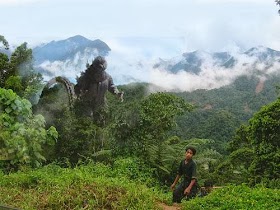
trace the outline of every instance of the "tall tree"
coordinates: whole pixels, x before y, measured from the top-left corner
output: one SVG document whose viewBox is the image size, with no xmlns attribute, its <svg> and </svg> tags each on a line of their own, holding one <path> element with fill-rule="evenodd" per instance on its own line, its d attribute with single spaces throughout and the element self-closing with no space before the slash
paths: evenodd
<svg viewBox="0 0 280 210">
<path fill-rule="evenodd" d="M 113 147 L 113 154 L 122 155 L 135 155 L 137 156 L 156 169 L 157 177 L 162 180 L 166 179 L 166 174 L 169 174 L 170 170 L 170 164 L 172 164 L 177 154 L 175 149 L 169 144 L 170 132 L 176 125 L 177 116 L 190 111 L 194 108 L 183 99 L 172 94 L 162 93 L 154 93 L 146 97 L 139 102 L 132 105 L 123 115 L 127 116 L 124 118 L 119 118 L 114 125 L 113 129 L 115 144 Z"/>
<path fill-rule="evenodd" d="M 8 55 L 4 54 L 5 53 L 0 52 L 0 87 L 4 87 L 5 82 L 8 76 L 9 68 L 9 60 Z M 0 43 L 2 42 L 6 50 L 9 49 L 9 45 L 5 38 L 3 37 L 5 36 L 0 35 Z M 1 45 L 0 48 L 1 50 Z"/>
<path fill-rule="evenodd" d="M 71 107 L 68 100 L 67 91 L 62 84 L 56 84 L 49 89 L 45 88 L 43 91 L 39 101 L 33 108 L 34 112 L 42 114 L 45 117 L 47 125 L 54 125 L 59 133 L 56 145 L 48 148 L 48 158 L 50 161 L 55 160 L 62 160 L 67 159 L 72 164 L 76 164 L 80 160 L 93 157 L 98 152 L 105 149 L 106 143 L 106 130 L 96 125 L 92 118 L 76 115 L 73 111 L 74 107 Z"/>
<path fill-rule="evenodd" d="M 18 95 L 27 99 L 32 103 L 37 103 L 38 92 L 42 89 L 42 81 L 43 79 L 41 75 L 35 71 L 33 65 L 33 61 L 32 50 L 27 47 L 27 43 L 25 42 L 16 48 L 9 58 L 9 56 L 3 53 L 0 53 L 0 87 L 8 89 L 11 89 L 17 93 Z M 3 36 L 0 36 L 0 41 L 2 41 L 6 49 L 10 46 Z"/>
<path fill-rule="evenodd" d="M 280 122 L 280 98 L 274 102 L 264 107 L 257 113 L 253 117 L 249 122 L 249 138 L 251 142 L 255 155 L 255 157 L 250 167 L 250 170 L 254 178 L 254 180 L 258 182 L 264 178 L 267 178 L 268 180 L 275 179 L 279 179 L 280 177 Z"/>
<path fill-rule="evenodd" d="M 223 163 L 220 169 L 226 166 L 231 166 L 232 170 L 236 170 L 240 172 L 241 167 L 246 176 L 252 184 L 256 184 L 256 183 L 274 180 L 279 180 L 280 164 L 280 125 L 280 99 L 277 99 L 276 101 L 261 108 L 249 121 L 249 125 L 242 125 L 238 131 L 234 140 L 231 144 L 232 153 L 227 161 L 227 164 Z"/>
<path fill-rule="evenodd" d="M 3 53 L 0 53 L 0 87 L 5 87 L 5 81 L 6 81 L 8 77 L 9 67 L 10 63 L 9 65 L 9 59 L 7 55 Z"/>
<path fill-rule="evenodd" d="M 2 42 L 6 50 L 10 49 L 9 48 L 9 44 L 5 38 L 4 36 L 0 35 L 0 42 Z"/>
<path fill-rule="evenodd" d="M 16 49 L 12 54 L 10 60 L 10 64 L 11 66 L 9 74 L 10 77 L 7 79 L 6 83 L 6 87 L 12 89 L 18 94 L 23 97 L 26 98 L 32 102 L 35 102 L 38 91 L 42 88 L 42 76 L 34 70 L 33 65 L 33 61 L 32 50 L 27 47 L 27 43 L 26 42 L 17 47 Z"/>
</svg>

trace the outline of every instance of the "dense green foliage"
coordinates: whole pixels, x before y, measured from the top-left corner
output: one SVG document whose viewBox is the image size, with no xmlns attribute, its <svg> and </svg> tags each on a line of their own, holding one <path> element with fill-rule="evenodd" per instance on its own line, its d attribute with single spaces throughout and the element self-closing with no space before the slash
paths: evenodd
<svg viewBox="0 0 280 210">
<path fill-rule="evenodd" d="M 182 99 L 170 94 L 160 93 L 156 93 L 150 95 L 142 100 L 139 101 L 139 105 L 135 107 L 131 113 L 131 115 L 121 119 L 114 125 L 116 133 L 116 140 L 120 142 L 124 140 L 125 138 L 129 138 L 130 143 L 135 144 L 135 148 L 131 148 L 129 152 L 132 153 L 136 153 L 136 155 L 141 155 L 147 157 L 148 147 L 150 145 L 155 145 L 159 146 L 163 141 L 167 139 L 167 132 L 171 130 L 176 124 L 175 119 L 176 116 L 191 110 L 191 106 L 186 103 Z M 131 135 L 124 136 L 122 133 L 125 129 L 127 133 L 130 130 Z M 133 117 L 133 124 L 129 122 Z"/>
<path fill-rule="evenodd" d="M 4 36 L 0 35 L 0 43 L 1 41 L 7 51 L 9 49 L 9 45 L 7 41 Z"/>
<path fill-rule="evenodd" d="M 119 116 L 113 124 L 112 122 L 112 130 L 114 145 L 112 149 L 115 156 L 128 156 L 135 155 L 143 159 L 145 163 L 156 169 L 155 175 L 161 180 L 165 182 L 170 173 L 170 169 L 174 162 L 174 157 L 176 157 L 176 150 L 169 144 L 169 138 L 172 137 L 169 132 L 176 126 L 176 116 L 189 112 L 192 108 L 192 106 L 185 102 L 183 99 L 171 94 L 163 93 L 153 93 L 139 101 L 136 105 L 126 113 L 130 114 Z"/>
<path fill-rule="evenodd" d="M 55 140 L 58 135 L 54 127 L 50 127 L 49 129 L 45 130 L 45 123 L 44 119 L 42 115 L 33 115 L 31 108 L 31 103 L 27 100 L 21 98 L 15 94 L 12 90 L 8 90 L 0 88 L 0 142 L 1 160 L 6 160 L 12 164 L 30 164 L 33 166 L 39 166 L 44 160 L 45 162 L 45 157 L 42 155 L 43 151 L 42 146 L 45 144 L 54 144 Z"/>
<path fill-rule="evenodd" d="M 73 165 L 80 159 L 92 158 L 96 160 L 104 160 L 109 163 L 111 159 L 120 156 L 137 156 L 145 160 L 145 163 L 158 169 L 158 177 L 163 171 L 166 177 L 170 171 L 170 164 L 174 162 L 174 156 L 176 156 L 176 152 L 172 152 L 173 156 L 161 158 L 170 152 L 170 147 L 166 141 L 170 136 L 169 131 L 176 126 L 176 116 L 189 111 L 193 108 L 182 99 L 171 94 L 161 93 L 157 93 L 145 96 L 146 87 L 141 84 L 126 90 L 127 100 L 122 103 L 113 98 L 108 95 L 109 103 L 109 110 L 106 111 L 105 124 L 101 126 L 89 118 L 81 117 L 74 112 L 71 112 L 65 103 L 65 89 L 63 95 L 63 86 L 58 85 L 49 90 L 44 90 L 40 103 L 36 108 L 36 112 L 43 114 L 49 123 L 54 124 L 60 134 L 58 141 L 55 147 L 55 155 L 52 157 L 58 159 L 68 158 Z"/>
<path fill-rule="evenodd" d="M 255 155 L 256 155 L 252 163 L 250 168 L 251 172 L 255 179 L 257 179 L 259 183 L 263 178 L 267 178 L 268 180 L 280 178 L 280 140 L 279 142 L 280 136 L 280 98 L 278 100 L 264 107 L 258 112 L 254 116 L 249 122 L 249 131 L 248 135 L 254 151 Z"/>
<path fill-rule="evenodd" d="M 279 141 L 280 137 L 280 98 L 274 102 L 268 105 L 262 107 L 259 112 L 255 113 L 253 117 L 249 121 L 249 125 L 240 127 L 235 138 L 231 143 L 231 145 L 233 152 L 230 156 L 233 156 L 230 160 L 233 169 L 239 170 L 242 165 L 244 169 L 242 174 L 244 177 L 249 179 L 252 184 L 269 181 L 270 182 L 274 180 L 276 185 L 279 185 L 280 157 L 280 145 Z M 240 155 L 239 160 L 241 161 L 236 161 L 237 157 L 234 157 Z M 248 174 L 245 177 L 244 174 L 244 173 Z M 234 154 L 239 154 L 234 156 L 233 153 Z M 241 157 L 244 157 L 242 161 Z"/>
<path fill-rule="evenodd" d="M 49 161 L 68 159 L 72 164 L 76 164 L 81 159 L 94 158 L 96 160 L 97 156 L 106 154 L 110 155 L 110 152 L 106 153 L 104 150 L 108 149 L 108 143 L 109 139 L 108 134 L 108 126 L 101 126 L 95 123 L 92 118 L 82 117 L 73 110 L 68 102 L 68 97 L 64 86 L 57 84 L 52 88 L 43 90 L 39 103 L 33 108 L 35 113 L 39 113 L 44 116 L 48 125 L 54 125 L 60 135 L 59 136 L 56 144 L 51 148 L 49 148 Z M 106 125 L 108 124 L 110 119 L 106 117 Z M 108 155 L 106 159 L 110 159 Z"/>
<path fill-rule="evenodd" d="M 183 116 L 178 119 L 178 126 L 176 129 L 176 134 L 183 139 L 196 138 L 205 138 L 212 139 L 221 144 L 223 146 L 217 151 L 224 153 L 225 143 L 231 141 L 240 125 L 247 122 L 253 115 L 256 112 L 264 105 L 272 102 L 277 99 L 276 85 L 280 83 L 280 76 L 272 76 L 268 77 L 264 86 L 261 92 L 255 92 L 260 79 L 254 76 L 250 77 L 242 76 L 234 80 L 233 84 L 216 89 L 210 90 L 198 90 L 191 92 L 176 93 L 178 96 L 183 98 L 190 103 L 197 107 L 193 112 Z"/>
<path fill-rule="evenodd" d="M 233 209 L 242 209 L 261 210 L 266 209 L 275 210 L 279 209 L 280 201 L 279 197 L 280 193 L 279 189 L 268 189 L 264 187 L 260 186 L 255 188 L 251 188 L 245 185 L 241 185 L 237 186 L 230 186 L 215 190 L 207 196 L 201 199 L 198 198 L 187 202 L 183 203 L 183 210 L 193 209 L 194 210 L 199 210 L 203 209 L 207 210 L 218 209 L 222 210 Z"/>
<path fill-rule="evenodd" d="M 267 101 L 277 97 L 275 89 L 268 84 L 263 93 L 255 94 L 255 87 L 257 81 L 253 78 L 242 77 L 229 87 L 210 91 L 199 91 L 188 94 L 188 100 L 197 105 L 195 109 L 179 97 L 169 93 L 148 94 L 149 84 L 137 84 L 119 87 L 125 91 L 125 101 L 121 103 L 109 94 L 108 99 L 108 107 L 105 127 L 101 127 L 90 120 L 73 115 L 67 108 L 65 91 L 56 86 L 57 90 L 51 89 L 48 97 L 42 97 L 41 101 L 48 112 L 44 116 L 55 125 L 61 135 L 56 146 L 53 158 L 67 158 L 74 164 L 80 159 L 90 158 L 110 162 L 115 158 L 119 156 L 127 157 L 136 155 L 144 160 L 146 164 L 155 169 L 154 174 L 162 183 L 169 184 L 175 176 L 178 163 L 183 156 L 183 149 L 187 145 L 192 144 L 193 140 L 201 143 L 195 144 L 199 152 L 196 158 L 199 164 L 200 177 L 200 183 L 203 184 L 203 180 L 211 179 L 217 184 L 249 182 L 251 175 L 248 170 L 255 154 L 251 144 L 245 134 L 247 129 L 245 125 L 235 132 L 242 122 L 248 123 L 246 119 L 253 115 L 253 107 L 258 108 L 262 97 L 267 93 Z M 229 142 L 233 153 L 228 156 L 227 146 Z M 211 104 L 211 108 L 205 108 L 206 104 Z M 234 138 L 243 140 L 231 142 Z M 227 91 L 233 92 L 234 96 L 229 95 Z M 248 99 L 254 94 L 256 99 Z M 277 78 L 273 78 L 273 82 L 278 82 Z M 245 145 L 244 150 L 237 150 Z M 235 100 L 229 100 L 230 96 Z M 240 107 L 245 107 L 243 111 Z"/>
<path fill-rule="evenodd" d="M 32 55 L 32 50 L 27 47 L 27 43 L 25 42 L 16 48 L 12 53 L 10 57 L 4 53 L 0 53 L 0 87 L 2 88 L 11 89 L 18 94 L 18 95 L 27 99 L 33 104 L 38 101 L 38 93 L 42 88 L 42 76 L 34 70 L 33 66 Z M 0 41 L 2 39 L 5 46 L 8 47 L 8 43 L 3 36 L 0 36 Z"/>
<path fill-rule="evenodd" d="M 45 121 L 43 115 L 34 115 L 32 112 L 32 103 L 36 102 L 38 96 L 38 92 L 42 86 L 42 76 L 34 71 L 32 63 L 32 50 L 27 48 L 27 43 L 24 43 L 19 46 L 9 55 L 0 52 L 0 135 L 1 164 L 12 166 L 12 168 L 26 164 L 34 166 L 39 166 L 46 160 L 45 157 L 43 146 L 50 144 L 54 144 L 58 134 L 55 128 L 49 125 L 49 129 L 45 129 Z M 7 50 L 10 46 L 3 36 L 0 36 L 0 40 L 4 45 Z"/>
</svg>

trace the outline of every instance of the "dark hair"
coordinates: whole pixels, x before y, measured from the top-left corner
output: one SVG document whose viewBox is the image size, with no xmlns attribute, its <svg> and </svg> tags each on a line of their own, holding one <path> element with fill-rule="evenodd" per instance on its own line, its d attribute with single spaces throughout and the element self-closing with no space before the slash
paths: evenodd
<svg viewBox="0 0 280 210">
<path fill-rule="evenodd" d="M 190 149 L 193 153 L 194 156 L 196 153 L 196 149 L 192 146 L 187 146 L 186 149 L 186 151 Z"/>
</svg>

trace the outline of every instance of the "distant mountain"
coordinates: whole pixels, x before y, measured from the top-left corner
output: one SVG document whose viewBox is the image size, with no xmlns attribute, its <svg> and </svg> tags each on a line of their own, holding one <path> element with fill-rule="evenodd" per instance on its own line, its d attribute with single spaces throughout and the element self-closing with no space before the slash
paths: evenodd
<svg viewBox="0 0 280 210">
<path fill-rule="evenodd" d="M 167 60 L 162 60 L 154 65 L 154 68 L 164 69 L 170 72 L 174 73 L 178 73 L 179 71 L 183 71 L 195 74 L 199 74 L 201 72 L 206 69 L 221 68 L 228 69 L 244 67 L 257 69 L 264 70 L 272 66 L 276 63 L 280 63 L 280 52 L 272 49 L 261 46 L 252 48 L 245 52 L 236 54 L 232 54 L 228 52 L 224 52 L 210 53 L 202 51 L 197 51 L 185 53 L 178 57 Z"/>
<path fill-rule="evenodd" d="M 42 73 L 45 78 L 51 78 L 55 76 L 66 76 L 73 80 L 80 72 L 86 68 L 86 64 L 94 59 L 98 55 L 107 56 L 111 50 L 108 45 L 104 42 L 98 39 L 92 41 L 82 36 L 78 35 L 64 40 L 57 41 L 53 41 L 49 43 L 38 46 L 33 49 L 33 54 L 35 67 L 38 71 Z"/>
<path fill-rule="evenodd" d="M 182 70 L 193 73 L 197 74 L 201 71 L 202 65 L 209 61 L 214 65 L 220 66 L 231 58 L 230 54 L 226 52 L 222 52 L 214 53 L 213 54 L 202 51 L 195 51 L 193 52 L 181 54 L 183 55 L 174 59 L 164 61 L 162 60 L 161 62 L 154 65 L 154 68 L 163 68 L 173 73 L 177 73 Z"/>
<path fill-rule="evenodd" d="M 33 54 L 35 59 L 35 63 L 38 64 L 43 62 L 47 60 L 51 62 L 56 61 L 63 61 L 69 59 L 74 59 L 76 54 L 80 52 L 81 54 L 85 51 L 92 51 L 99 54 L 104 56 L 107 55 L 110 50 L 111 50 L 107 44 L 102 41 L 98 39 L 93 41 L 79 35 L 73 37 L 71 37 L 65 40 L 55 41 L 53 41 L 47 44 L 35 47 L 33 50 Z"/>
<path fill-rule="evenodd" d="M 245 54 L 251 57 L 257 57 L 261 63 L 262 62 L 267 61 L 274 60 L 274 58 L 279 58 L 280 56 L 280 51 L 278 51 L 268 48 L 261 46 L 257 47 L 254 47 L 250 49 L 243 54 Z"/>
</svg>

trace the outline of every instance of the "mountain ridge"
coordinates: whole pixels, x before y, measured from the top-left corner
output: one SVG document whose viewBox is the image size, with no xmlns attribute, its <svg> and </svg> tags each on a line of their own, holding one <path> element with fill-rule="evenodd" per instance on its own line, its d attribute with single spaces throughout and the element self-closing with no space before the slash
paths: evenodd
<svg viewBox="0 0 280 210">
<path fill-rule="evenodd" d="M 184 71 L 196 74 L 199 74 L 202 70 L 204 66 L 224 68 L 227 69 L 233 68 L 238 62 L 242 62 L 241 59 L 248 60 L 251 65 L 255 65 L 259 63 L 264 63 L 269 66 L 276 62 L 280 63 L 280 52 L 267 47 L 261 46 L 253 47 L 243 52 L 234 54 L 229 52 L 217 52 L 211 53 L 199 50 L 191 52 L 186 52 L 181 55 L 181 59 L 177 62 L 174 62 L 172 59 L 166 60 L 161 59 L 160 62 L 155 64 L 153 68 L 163 68 L 173 73 L 177 73 L 180 71 Z M 246 61 L 240 64 L 242 65 L 246 65 Z M 209 62 L 205 64 L 206 57 Z"/>
<path fill-rule="evenodd" d="M 99 39 L 94 40 L 90 40 L 80 35 L 77 35 L 64 40 L 54 41 L 52 41 L 43 45 L 44 46 L 38 46 L 34 48 L 33 47 L 33 52 L 35 60 L 35 64 L 38 64 L 46 60 L 48 60 L 52 62 L 55 61 L 62 61 L 68 59 L 73 59 L 76 53 L 80 51 L 80 52 L 86 50 L 86 48 L 94 50 L 97 50 L 100 55 L 106 56 L 111 50 L 107 44 Z"/>
<path fill-rule="evenodd" d="M 99 39 L 93 41 L 79 35 L 63 40 L 57 41 L 53 41 L 42 46 L 35 47 L 33 51 L 35 63 L 35 67 L 43 76 L 47 80 L 57 76 L 65 76 L 73 82 L 85 69 L 87 64 L 98 55 L 106 56 L 109 64 L 107 70 L 114 79 L 116 84 L 127 84 L 133 81 L 153 83 L 158 86 L 162 85 L 163 89 L 170 90 L 185 91 L 192 91 L 198 89 L 209 89 L 218 88 L 231 83 L 239 76 L 256 74 L 260 77 L 264 77 L 279 72 L 280 66 L 280 51 L 275 50 L 262 46 L 253 47 L 243 52 L 216 52 L 212 53 L 200 50 L 183 53 L 177 56 L 166 59 L 159 58 L 154 60 L 148 58 L 144 59 L 135 57 L 133 60 L 126 60 L 126 55 L 119 55 L 117 49 L 112 50 L 106 43 Z M 40 48 L 40 53 L 37 52 Z"/>
</svg>

